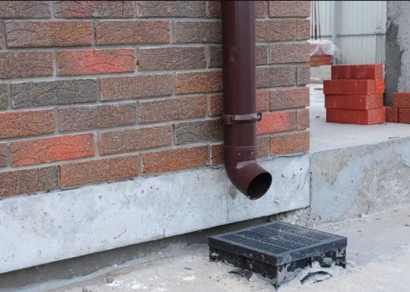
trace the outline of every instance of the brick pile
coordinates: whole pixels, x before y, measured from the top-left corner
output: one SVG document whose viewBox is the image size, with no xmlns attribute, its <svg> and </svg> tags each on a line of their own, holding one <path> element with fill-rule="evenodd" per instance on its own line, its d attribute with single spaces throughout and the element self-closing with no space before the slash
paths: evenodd
<svg viewBox="0 0 410 292">
<path fill-rule="evenodd" d="M 383 105 L 384 82 L 383 73 L 383 64 L 371 64 L 369 65 L 340 65 L 332 66 L 331 73 L 332 80 L 324 80 L 324 86 L 326 117 L 326 121 L 335 123 L 358 124 L 366 125 L 384 123 L 386 115 Z"/>
<path fill-rule="evenodd" d="M 410 124 L 410 92 L 397 92 L 393 94 L 393 106 L 386 106 L 386 121 L 392 123 L 401 123 Z"/>
</svg>

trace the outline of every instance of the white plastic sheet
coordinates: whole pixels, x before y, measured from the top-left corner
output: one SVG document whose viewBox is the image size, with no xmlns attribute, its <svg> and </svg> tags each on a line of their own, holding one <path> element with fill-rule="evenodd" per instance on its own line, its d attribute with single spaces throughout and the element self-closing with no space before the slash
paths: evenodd
<svg viewBox="0 0 410 292">
<path fill-rule="evenodd" d="M 339 49 L 332 41 L 328 40 L 319 39 L 317 40 L 307 40 L 310 45 L 310 56 L 315 55 L 319 55 L 323 54 L 330 55 L 336 58 L 336 59 L 340 59 L 340 56 L 341 52 Z"/>
</svg>

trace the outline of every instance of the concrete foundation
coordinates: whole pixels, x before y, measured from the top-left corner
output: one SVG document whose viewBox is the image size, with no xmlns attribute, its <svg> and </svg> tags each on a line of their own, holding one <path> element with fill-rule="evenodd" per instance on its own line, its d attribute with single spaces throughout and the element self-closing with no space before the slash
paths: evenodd
<svg viewBox="0 0 410 292">
<path fill-rule="evenodd" d="M 386 55 L 385 68 L 386 84 L 385 105 L 392 105 L 392 96 L 394 92 L 410 92 L 410 70 L 409 66 L 410 58 L 410 33 L 409 29 L 410 25 L 410 2 L 406 1 L 387 1 L 387 21 L 386 42 L 385 47 Z"/>
</svg>

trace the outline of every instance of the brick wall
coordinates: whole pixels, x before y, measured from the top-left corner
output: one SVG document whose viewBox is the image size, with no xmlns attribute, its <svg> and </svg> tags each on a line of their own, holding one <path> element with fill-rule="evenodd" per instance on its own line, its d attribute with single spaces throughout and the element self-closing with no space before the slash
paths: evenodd
<svg viewBox="0 0 410 292">
<path fill-rule="evenodd" d="M 1 1 L 0 6 L 1 29 L 0 38 L 0 197 L 4 197 L 125 179 L 191 168 L 206 167 L 223 163 L 222 150 L 222 126 L 219 120 L 222 109 L 222 69 L 220 1 Z M 309 38 L 309 1 L 256 1 L 257 25 L 256 29 L 257 43 L 257 108 L 265 113 L 257 128 L 260 157 L 308 151 L 309 146 L 309 116 L 306 107 L 309 103 L 309 91 L 303 85 L 309 81 L 309 47 L 305 40 Z"/>
</svg>

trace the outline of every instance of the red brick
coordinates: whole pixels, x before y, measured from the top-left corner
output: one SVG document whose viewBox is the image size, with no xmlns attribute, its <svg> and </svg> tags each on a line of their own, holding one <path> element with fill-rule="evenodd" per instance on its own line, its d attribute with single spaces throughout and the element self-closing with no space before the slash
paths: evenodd
<svg viewBox="0 0 410 292">
<path fill-rule="evenodd" d="M 62 132 L 95 129 L 129 125 L 135 124 L 137 120 L 136 108 L 136 104 L 108 104 L 110 105 L 88 106 L 84 106 L 61 108 L 58 111 L 58 116 L 59 130 Z"/>
<path fill-rule="evenodd" d="M 122 77 L 104 78 L 100 78 L 101 101 L 115 100 L 122 100 L 143 98 L 152 97 L 167 96 L 172 95 L 174 86 L 174 78 L 172 74 L 163 74 L 159 75 L 142 75 Z"/>
<path fill-rule="evenodd" d="M 271 141 L 271 151 L 272 155 L 276 155 L 285 154 L 305 152 L 309 150 L 310 146 L 310 133 L 307 131 L 304 132 L 292 133 L 273 137 Z"/>
<path fill-rule="evenodd" d="M 138 16 L 141 17 L 205 17 L 205 1 L 137 1 L 138 9 Z"/>
<path fill-rule="evenodd" d="M 308 106 L 310 97 L 309 91 L 309 87 L 301 87 L 297 88 L 282 89 L 276 90 L 270 92 L 270 110 L 275 110 L 291 108 L 296 108 Z"/>
<path fill-rule="evenodd" d="M 206 113 L 206 96 L 201 96 L 197 97 L 191 97 L 173 98 L 155 101 L 139 102 L 139 123 L 147 123 L 167 121 L 186 119 L 192 118 L 205 117 Z"/>
<path fill-rule="evenodd" d="M 304 129 L 309 128 L 310 124 L 310 122 L 309 109 L 304 109 L 302 110 L 298 110 L 297 113 L 297 129 Z"/>
<path fill-rule="evenodd" d="M 356 80 L 324 80 L 323 85 L 323 90 L 324 94 L 350 95 L 372 94 L 383 93 L 377 91 L 381 89 L 376 85 L 380 82 L 376 82 L 376 80 L 362 80 L 358 79 Z"/>
<path fill-rule="evenodd" d="M 56 17 L 61 18 L 103 18 L 101 17 L 113 18 L 130 17 L 134 16 L 134 5 L 133 1 L 56 1 L 54 5 L 55 13 Z"/>
<path fill-rule="evenodd" d="M 354 110 L 332 109 L 326 109 L 326 121 L 336 123 L 358 124 L 367 125 L 385 123 L 385 111 L 384 107 L 379 109 L 375 109 L 363 111 L 361 110 Z"/>
<path fill-rule="evenodd" d="M 277 67 L 272 67 L 268 68 L 264 67 L 260 68 L 256 68 L 256 88 L 269 88 L 281 86 L 288 86 L 296 84 L 295 72 L 295 68 L 290 66 L 279 66 Z"/>
<path fill-rule="evenodd" d="M 218 116 L 222 114 L 223 108 L 223 95 L 214 95 L 210 97 L 210 107 L 209 116 Z M 257 91 L 256 94 L 256 110 L 259 112 L 263 112 L 268 110 L 268 106 L 267 106 L 269 94 L 267 91 Z"/>
<path fill-rule="evenodd" d="M 288 112 L 283 112 L 264 114 L 262 116 L 262 120 L 257 123 L 257 134 L 267 134 L 281 132 L 288 131 L 296 129 L 296 115 L 294 111 L 290 111 Z"/>
<path fill-rule="evenodd" d="M 270 5 L 270 17 L 305 17 L 305 18 L 310 16 L 310 1 L 269 1 Z"/>
<path fill-rule="evenodd" d="M 0 168 L 2 167 L 6 167 L 8 163 L 7 152 L 7 148 L 5 143 L 1 144 L 0 145 Z"/>
<path fill-rule="evenodd" d="M 59 51 L 57 54 L 57 74 L 62 76 L 67 75 L 82 75 L 101 74 L 116 73 L 135 72 L 135 54 L 133 49 L 101 50 L 96 50 L 90 49 L 88 50 L 75 50 Z"/>
<path fill-rule="evenodd" d="M 383 79 L 383 64 L 367 64 L 365 65 L 333 65 L 331 68 L 331 73 L 332 79 Z"/>
<path fill-rule="evenodd" d="M 216 92 L 222 90 L 222 71 L 210 71 L 206 72 L 186 73 L 176 73 L 176 94 L 206 93 Z"/>
<path fill-rule="evenodd" d="M 385 79 L 376 79 L 376 93 L 384 93 L 385 89 Z"/>
<path fill-rule="evenodd" d="M 383 94 L 372 94 L 368 95 L 325 95 L 325 108 L 345 109 L 360 110 L 378 109 L 383 107 Z"/>
<path fill-rule="evenodd" d="M 313 61 L 318 62 L 323 61 L 329 63 L 332 61 L 332 56 L 330 55 L 320 54 L 318 55 L 314 55 L 310 56 L 310 61 Z M 346 79 L 348 79 L 347 77 Z"/>
<path fill-rule="evenodd" d="M 166 48 L 139 49 L 138 66 L 139 70 L 167 70 L 190 69 L 200 69 L 206 67 L 205 48 L 203 47 L 170 47 Z"/>
<path fill-rule="evenodd" d="M 209 151 L 210 163 L 212 165 L 223 164 L 224 162 L 223 145 L 221 144 L 217 144 L 219 145 L 210 145 Z M 269 156 L 270 150 L 270 138 L 268 137 L 257 137 L 257 142 L 256 140 L 257 146 L 257 157 L 260 158 Z"/>
<path fill-rule="evenodd" d="M 0 1 L 0 19 L 33 18 L 43 18 L 50 17 L 50 3 L 52 6 L 52 1 Z"/>
<path fill-rule="evenodd" d="M 410 92 L 397 92 L 393 93 L 393 107 L 400 108 L 410 108 Z"/>
<path fill-rule="evenodd" d="M 95 149 L 94 134 L 82 134 L 84 135 L 60 136 L 51 138 L 39 139 L 15 142 L 11 143 L 10 147 L 11 163 L 13 167 L 38 164 L 66 160 L 90 157 L 95 156 Z"/>
<path fill-rule="evenodd" d="M 256 23 L 256 41 L 259 42 L 283 41 L 296 40 L 296 20 L 258 20 Z"/>
<path fill-rule="evenodd" d="M 173 23 L 173 42 L 176 43 L 222 43 L 222 23 L 219 21 L 212 22 L 198 21 L 178 21 Z"/>
<path fill-rule="evenodd" d="M 74 46 L 83 46 L 92 45 L 93 33 L 92 25 L 90 21 L 75 21 L 71 22 L 55 21 L 42 21 L 40 22 L 25 21 L 21 22 L 6 22 L 6 28 L 7 44 L 9 48 L 18 47 L 51 47 Z"/>
<path fill-rule="evenodd" d="M 60 166 L 60 176 L 61 186 L 65 188 L 70 187 L 74 187 L 88 184 L 92 184 L 132 178 L 139 176 L 139 160 L 138 156 L 122 156 L 124 157 L 119 157 L 104 159 L 89 161 L 88 162 L 64 164 Z"/>
<path fill-rule="evenodd" d="M 99 21 L 96 25 L 96 39 L 97 45 L 130 45 L 153 44 L 166 44 L 170 42 L 169 31 L 169 21 L 133 21 Z"/>
<path fill-rule="evenodd" d="M 171 126 L 159 126 L 157 127 L 142 128 L 136 129 L 124 130 L 100 133 L 99 136 L 99 151 L 100 155 L 104 155 L 120 153 L 132 152 L 146 149 L 170 146 L 172 141 L 171 134 Z"/>
<path fill-rule="evenodd" d="M 53 72 L 53 59 L 52 52 L 39 52 L 35 51 L 27 52 L 14 52 L 10 51 L 8 52 L 0 52 L 0 79 L 16 79 L 33 77 L 52 76 Z"/>
<path fill-rule="evenodd" d="M 143 174 L 168 172 L 205 166 L 207 165 L 208 155 L 207 146 L 197 146 L 199 147 L 183 148 L 146 153 L 141 153 L 142 169 Z"/>
<path fill-rule="evenodd" d="M 58 188 L 58 166 L 50 166 L 52 167 L 39 168 L 26 170 L 22 170 L 7 172 L 0 173 L 0 198 L 9 197 L 16 195 L 25 194 L 30 194 L 36 192 L 53 190 Z"/>
<path fill-rule="evenodd" d="M 308 20 L 297 20 L 297 29 L 296 36 L 297 40 L 308 40 L 310 37 L 310 21 Z"/>
<path fill-rule="evenodd" d="M 207 120 L 203 121 L 189 122 L 178 123 L 173 125 L 174 131 L 174 143 L 177 145 L 191 143 L 204 142 L 209 141 L 222 140 L 223 136 L 223 125 L 221 120 Z"/>
<path fill-rule="evenodd" d="M 54 110 L 44 110 L 42 111 L 24 111 L 8 112 L 0 113 L 0 139 L 39 135 L 43 134 L 52 133 L 55 131 L 55 119 Z"/>
<path fill-rule="evenodd" d="M 399 121 L 399 109 L 393 107 L 387 106 L 385 107 L 386 113 L 386 122 L 391 123 L 398 123 Z"/>
<path fill-rule="evenodd" d="M 402 108 L 400 108 L 399 111 L 399 123 L 401 123 L 410 124 L 410 109 Z"/>
<path fill-rule="evenodd" d="M 208 6 L 208 17 L 216 17 L 220 18 L 222 16 L 221 9 L 221 1 L 206 1 Z M 255 4 L 255 16 L 259 18 L 268 16 L 268 1 L 253 1 Z"/>
<path fill-rule="evenodd" d="M 285 63 L 307 63 L 310 58 L 310 48 L 308 43 L 284 43 L 286 44 L 280 43 L 282 44 L 271 44 L 270 57 L 271 55 L 270 64 Z"/>
</svg>

